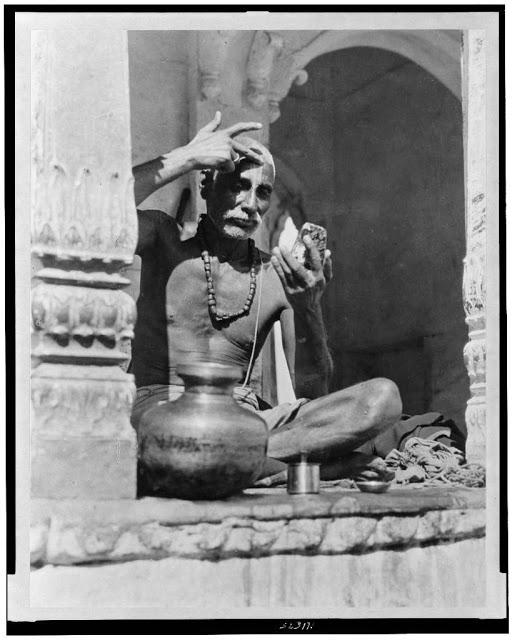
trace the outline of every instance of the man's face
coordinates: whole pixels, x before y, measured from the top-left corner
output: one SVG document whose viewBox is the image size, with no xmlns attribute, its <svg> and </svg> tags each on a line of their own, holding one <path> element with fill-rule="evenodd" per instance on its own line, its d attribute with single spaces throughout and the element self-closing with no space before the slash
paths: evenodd
<svg viewBox="0 0 512 640">
<path fill-rule="evenodd" d="M 260 167 L 243 159 L 231 173 L 218 173 L 206 196 L 207 208 L 207 213 L 221 234 L 232 239 L 243 240 L 254 234 L 261 223 L 262 217 L 269 208 L 274 179 L 273 168 L 266 163 Z"/>
</svg>

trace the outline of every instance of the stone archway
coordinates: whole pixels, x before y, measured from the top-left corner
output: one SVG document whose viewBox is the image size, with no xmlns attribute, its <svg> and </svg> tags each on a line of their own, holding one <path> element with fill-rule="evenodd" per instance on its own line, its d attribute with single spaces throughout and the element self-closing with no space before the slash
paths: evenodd
<svg viewBox="0 0 512 640">
<path fill-rule="evenodd" d="M 320 31 L 301 32 L 294 38 L 290 38 L 286 32 L 256 32 L 249 55 L 247 69 L 247 100 L 255 108 L 260 108 L 266 103 L 268 107 L 270 122 L 274 122 L 280 116 L 279 103 L 287 94 L 292 84 L 304 84 L 308 77 L 305 68 L 313 59 L 332 51 L 355 47 L 374 47 L 397 53 L 409 59 L 425 69 L 443 84 L 457 97 L 461 97 L 460 53 L 461 49 L 460 32 L 454 31 L 410 30 L 328 30 Z"/>
<path fill-rule="evenodd" d="M 275 122 L 280 116 L 279 103 L 288 93 L 292 84 L 304 84 L 308 77 L 304 68 L 310 61 L 326 52 L 356 46 L 372 46 L 393 51 L 412 60 L 425 69 L 449 89 L 458 99 L 462 99 L 465 132 L 466 198 L 466 237 L 467 253 L 464 263 L 464 305 L 470 340 L 464 350 L 464 358 L 469 372 L 471 396 L 466 411 L 468 430 L 467 454 L 469 459 L 483 461 L 485 457 L 485 271 L 485 175 L 483 159 L 485 155 L 485 43 L 484 32 L 416 31 L 339 31 L 302 32 L 287 38 L 287 32 L 256 32 L 248 58 L 246 98 L 251 107 L 258 109 L 265 107 L 269 123 Z"/>
<path fill-rule="evenodd" d="M 281 104 L 282 115 L 270 128 L 270 143 L 296 173 L 303 192 L 303 209 L 308 220 L 326 227 L 334 262 L 335 277 L 324 295 L 324 317 L 335 367 L 331 390 L 344 388 L 368 378 L 381 376 L 393 379 L 401 390 L 405 413 L 418 414 L 439 409 L 462 427 L 464 423 L 464 409 L 469 395 L 467 375 L 462 356 L 466 336 L 462 300 L 452 294 L 462 287 L 462 261 L 464 257 L 464 204 L 461 102 L 441 83 L 416 64 L 398 54 L 368 47 L 354 47 L 326 53 L 311 61 L 307 68 L 310 80 L 302 86 L 293 88 Z"/>
</svg>

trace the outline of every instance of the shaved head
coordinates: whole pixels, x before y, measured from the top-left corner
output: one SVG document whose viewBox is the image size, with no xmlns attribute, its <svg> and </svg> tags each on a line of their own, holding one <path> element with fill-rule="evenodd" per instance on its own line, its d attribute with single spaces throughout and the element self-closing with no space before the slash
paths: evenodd
<svg viewBox="0 0 512 640">
<path fill-rule="evenodd" d="M 272 179 L 275 180 L 275 166 L 273 158 L 268 148 L 261 143 L 254 139 L 248 136 L 244 135 L 240 135 L 235 138 L 248 147 L 257 149 L 257 150 L 261 151 L 261 159 L 272 168 Z"/>
</svg>

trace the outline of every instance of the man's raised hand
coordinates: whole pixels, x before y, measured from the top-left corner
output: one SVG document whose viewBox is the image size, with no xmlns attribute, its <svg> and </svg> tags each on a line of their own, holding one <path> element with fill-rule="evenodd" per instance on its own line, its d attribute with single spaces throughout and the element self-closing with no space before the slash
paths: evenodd
<svg viewBox="0 0 512 640">
<path fill-rule="evenodd" d="M 332 276 L 332 264 L 330 251 L 326 251 L 323 264 L 317 248 L 309 235 L 305 235 L 303 239 L 309 259 L 310 270 L 299 262 L 286 247 L 275 247 L 272 252 L 271 262 L 280 279 L 291 306 L 296 310 L 312 308 L 318 305 L 326 285 Z"/>
<path fill-rule="evenodd" d="M 263 164 L 260 150 L 249 147 L 233 138 L 240 133 L 261 129 L 261 123 L 253 122 L 240 122 L 224 129 L 219 129 L 221 122 L 221 112 L 217 111 L 213 119 L 198 131 L 196 135 L 189 144 L 185 146 L 193 169 L 217 169 L 223 172 L 232 172 L 235 168 L 235 164 L 241 156 L 259 165 Z"/>
</svg>

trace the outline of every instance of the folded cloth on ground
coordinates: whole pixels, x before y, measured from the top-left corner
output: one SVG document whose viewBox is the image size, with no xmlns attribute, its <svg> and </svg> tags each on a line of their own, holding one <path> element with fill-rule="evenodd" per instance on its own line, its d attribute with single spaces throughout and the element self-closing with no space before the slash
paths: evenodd
<svg viewBox="0 0 512 640">
<path fill-rule="evenodd" d="M 464 453 L 465 447 L 465 435 L 457 426 L 453 420 L 446 418 L 440 412 L 428 412 L 426 413 L 412 416 L 405 414 L 390 428 L 378 436 L 359 447 L 358 451 L 379 456 L 384 458 L 394 449 L 403 450 L 408 440 L 417 437 L 440 442 L 448 446 L 455 447 Z"/>
<path fill-rule="evenodd" d="M 464 453 L 455 447 L 449 446 L 435 440 L 415 437 L 407 441 L 402 451 L 394 449 L 386 456 L 385 461 L 389 468 L 395 471 L 395 484 L 406 484 L 418 482 L 431 485 L 447 484 L 474 487 L 485 486 L 485 468 L 479 464 L 465 464 Z"/>
</svg>

